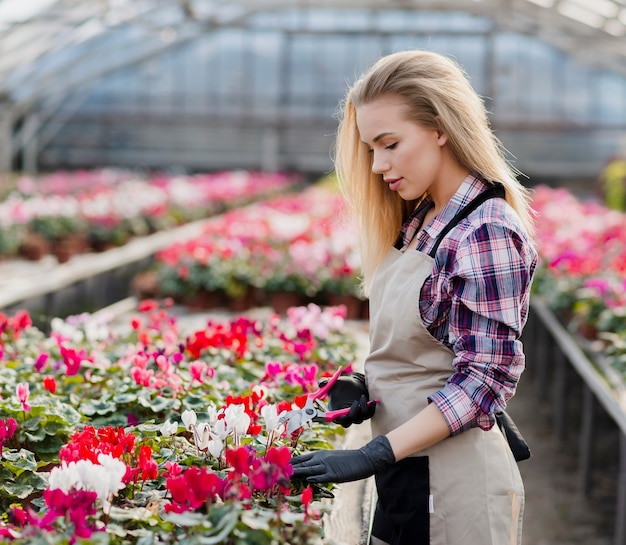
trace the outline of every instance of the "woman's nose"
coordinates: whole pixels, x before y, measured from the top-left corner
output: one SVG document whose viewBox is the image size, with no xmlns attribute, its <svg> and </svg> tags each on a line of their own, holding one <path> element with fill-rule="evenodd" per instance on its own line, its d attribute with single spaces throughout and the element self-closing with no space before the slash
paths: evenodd
<svg viewBox="0 0 626 545">
<path fill-rule="evenodd" d="M 377 154 L 374 150 L 373 154 L 372 165 L 372 172 L 375 174 L 383 174 L 389 168 L 386 160 L 378 153 Z"/>
</svg>

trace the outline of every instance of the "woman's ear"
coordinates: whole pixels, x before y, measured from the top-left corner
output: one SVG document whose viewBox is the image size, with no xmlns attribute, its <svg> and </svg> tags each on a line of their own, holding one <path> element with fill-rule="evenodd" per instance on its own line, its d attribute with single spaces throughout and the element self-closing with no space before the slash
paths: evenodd
<svg viewBox="0 0 626 545">
<path fill-rule="evenodd" d="M 436 119 L 439 126 L 437 129 L 438 143 L 438 145 L 442 146 L 446 144 L 448 139 L 447 135 L 440 126 L 441 125 L 440 120 L 440 118 L 437 114 Z"/>
</svg>

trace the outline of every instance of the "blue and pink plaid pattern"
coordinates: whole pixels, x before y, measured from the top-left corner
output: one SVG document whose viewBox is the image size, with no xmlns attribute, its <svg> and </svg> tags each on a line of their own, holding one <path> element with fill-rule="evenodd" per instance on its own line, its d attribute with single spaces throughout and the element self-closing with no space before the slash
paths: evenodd
<svg viewBox="0 0 626 545">
<path fill-rule="evenodd" d="M 537 262 L 537 254 L 514 211 L 503 199 L 495 198 L 487 201 L 450 231 L 437 250 L 432 274 L 422 288 L 419 305 L 422 320 L 431 334 L 454 352 L 454 372 L 443 389 L 432 394 L 428 399 L 440 408 L 454 435 L 473 427 L 489 429 L 495 424 L 493 413 L 504 409 L 507 401 L 515 392 L 518 381 L 525 367 L 525 358 L 520 336 L 527 317 L 531 283 Z M 458 211 L 489 186 L 476 175 L 469 175 L 449 202 L 426 228 L 417 233 L 417 250 L 428 254 L 437 236 Z M 401 232 L 398 247 L 404 251 L 418 229 L 432 202 L 427 196 L 406 223 Z"/>
</svg>

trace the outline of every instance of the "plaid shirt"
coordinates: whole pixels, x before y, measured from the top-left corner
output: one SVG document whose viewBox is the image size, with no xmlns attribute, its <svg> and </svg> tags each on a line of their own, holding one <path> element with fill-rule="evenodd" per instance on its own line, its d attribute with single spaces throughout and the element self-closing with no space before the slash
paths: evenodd
<svg viewBox="0 0 626 545">
<path fill-rule="evenodd" d="M 474 426 L 489 430 L 495 423 L 494 413 L 504 409 L 507 401 L 512 397 L 525 366 L 525 358 L 520 337 L 527 318 L 531 283 L 537 261 L 537 253 L 520 224 L 517 215 L 503 199 L 494 198 L 485 202 L 448 233 L 437 250 L 432 274 L 426 281 L 421 292 L 419 306 L 422 319 L 431 335 L 449 347 L 454 352 L 453 371 L 444 388 L 430 396 L 429 400 L 437 405 L 447 421 L 453 436 Z M 469 175 L 449 202 L 429 225 L 417 234 L 417 251 L 428 253 L 433 246 L 437 236 L 458 211 L 489 186 L 473 175 Z M 420 226 L 425 215 L 432 205 L 432 200 L 427 196 L 403 226 L 397 247 L 404 251 Z"/>
</svg>

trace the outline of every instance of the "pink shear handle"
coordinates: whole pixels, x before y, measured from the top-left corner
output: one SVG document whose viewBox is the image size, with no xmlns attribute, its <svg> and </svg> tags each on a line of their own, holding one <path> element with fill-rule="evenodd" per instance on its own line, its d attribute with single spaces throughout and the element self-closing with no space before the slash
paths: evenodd
<svg viewBox="0 0 626 545">
<path fill-rule="evenodd" d="M 332 387 L 337 381 L 342 372 L 342 367 L 339 367 L 330 379 L 329 379 L 325 385 L 315 392 L 311 394 L 309 394 L 309 398 L 316 400 L 318 399 L 325 398 Z"/>
<path fill-rule="evenodd" d="M 350 411 L 351 407 L 347 407 L 347 408 L 324 412 L 324 418 L 326 422 L 332 422 L 338 418 L 348 415 Z M 375 400 L 367 402 L 368 408 L 372 403 L 376 403 L 379 401 Z"/>
</svg>

